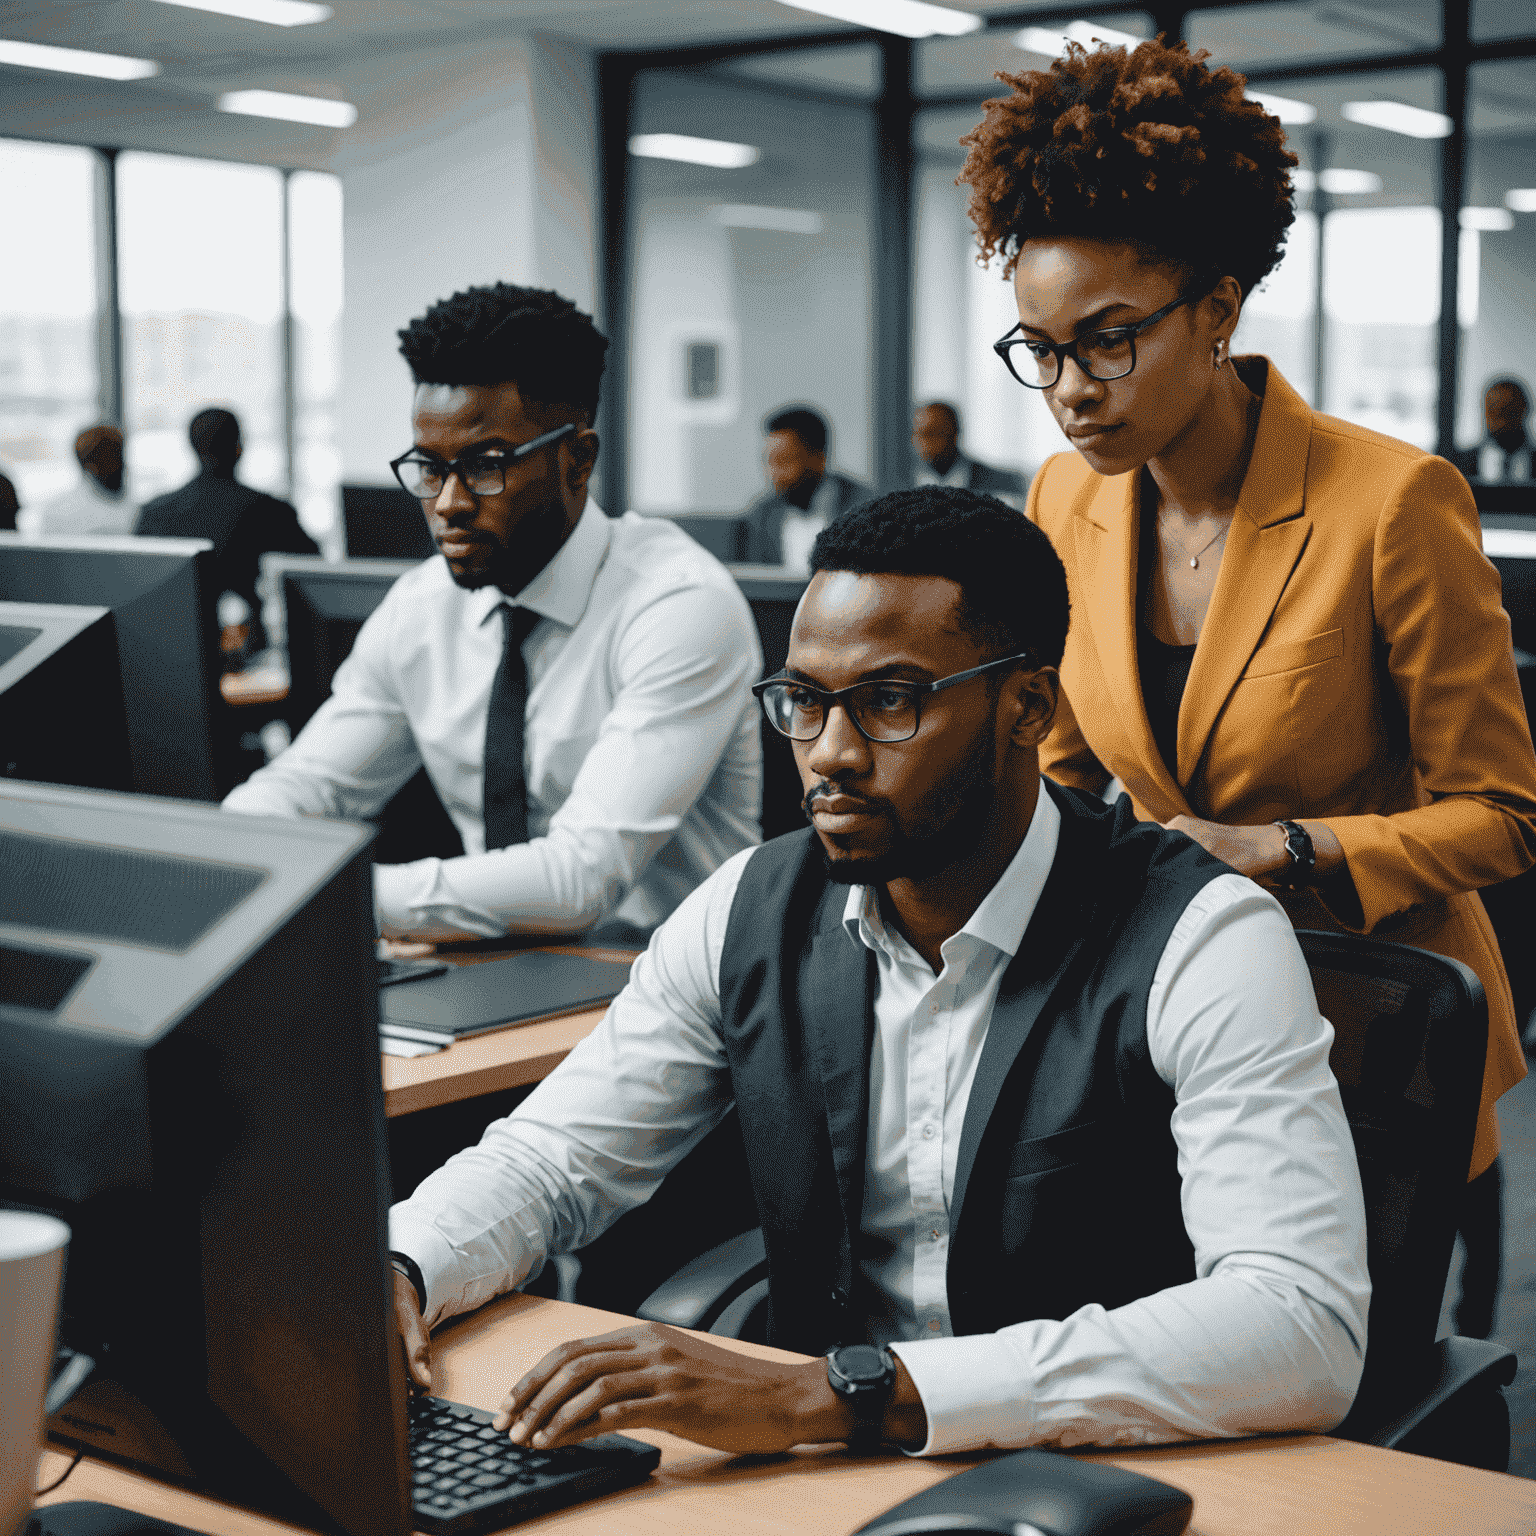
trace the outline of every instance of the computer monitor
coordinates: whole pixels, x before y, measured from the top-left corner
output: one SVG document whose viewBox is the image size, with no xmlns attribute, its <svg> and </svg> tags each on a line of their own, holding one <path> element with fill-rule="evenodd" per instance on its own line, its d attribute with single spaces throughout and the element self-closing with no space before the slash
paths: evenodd
<svg viewBox="0 0 1536 1536">
<path fill-rule="evenodd" d="M 117 649 L 112 616 L 106 608 L 0 602 L 0 777 L 118 790 L 132 789 L 126 720 L 120 687 Z"/>
<path fill-rule="evenodd" d="M 95 1361 L 95 1373 L 49 1421 L 50 1438 L 305 1524 L 362 1536 L 405 1536 L 410 1530 L 405 1434 L 406 1382 L 393 1326 L 386 1240 L 387 1172 L 367 830 L 348 823 L 255 818 L 135 796 L 0 783 L 0 1203 L 53 1213 L 71 1225 L 60 1342 Z"/>
<path fill-rule="evenodd" d="M 809 579 L 775 566 L 736 564 L 728 567 L 747 599 L 757 628 L 766 678 L 784 667 L 793 617 Z M 764 787 L 761 817 L 763 838 L 767 839 L 805 827 L 800 780 L 789 741 L 763 721 L 760 725 L 763 750 Z"/>
<path fill-rule="evenodd" d="M 335 673 L 350 652 L 363 625 L 399 577 L 421 562 L 388 560 L 329 562 L 313 556 L 268 555 L 262 560 L 265 579 L 278 594 L 291 678 L 285 718 L 295 736 L 330 694 Z M 404 784 L 376 819 L 380 832 L 373 854 L 378 863 L 403 863 L 426 857 L 451 857 L 463 854 L 463 841 L 423 768 Z"/>
<path fill-rule="evenodd" d="M 353 559 L 399 558 L 419 561 L 437 552 L 424 518 L 421 503 L 398 486 L 344 485 L 341 489 L 347 555 Z"/>
<path fill-rule="evenodd" d="M 215 593 L 206 572 L 212 546 L 207 540 L 140 538 L 129 536 L 52 536 L 35 540 L 0 530 L 0 601 L 97 606 L 111 609 L 115 625 L 120 691 L 127 717 L 133 786 L 137 792 L 186 799 L 216 800 L 228 786 L 234 734 L 218 689 L 221 666 Z"/>
</svg>

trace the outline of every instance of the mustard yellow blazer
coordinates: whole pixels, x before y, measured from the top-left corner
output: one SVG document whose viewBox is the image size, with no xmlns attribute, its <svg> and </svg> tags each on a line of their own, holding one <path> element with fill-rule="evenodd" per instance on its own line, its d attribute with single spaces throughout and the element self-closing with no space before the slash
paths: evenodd
<svg viewBox="0 0 1536 1536">
<path fill-rule="evenodd" d="M 1050 537 L 1067 570 L 1073 615 L 1062 668 L 1063 703 L 1042 754 L 1042 770 L 1059 782 L 1097 792 L 1118 776 L 1142 818 L 1164 823 L 1179 813 L 1237 826 L 1307 818 L 1325 821 L 1342 844 L 1357 903 L 1343 883 L 1281 897 L 1295 926 L 1365 933 L 1449 955 L 1468 964 L 1485 985 L 1491 1026 L 1472 1174 L 1483 1172 L 1499 1150 L 1495 1100 L 1526 1074 L 1507 976 L 1477 888 L 1514 876 L 1536 862 L 1536 759 L 1522 703 L 1498 574 L 1482 553 L 1479 521 L 1468 485 L 1447 462 L 1396 440 L 1312 411 L 1265 358 L 1238 360 L 1264 393 L 1256 441 L 1177 719 L 1177 774 L 1163 764 L 1143 705 L 1136 654 L 1139 473 L 1101 478 L 1074 452 L 1055 456 L 1042 467 L 1031 488 L 1027 513 Z"/>
</svg>

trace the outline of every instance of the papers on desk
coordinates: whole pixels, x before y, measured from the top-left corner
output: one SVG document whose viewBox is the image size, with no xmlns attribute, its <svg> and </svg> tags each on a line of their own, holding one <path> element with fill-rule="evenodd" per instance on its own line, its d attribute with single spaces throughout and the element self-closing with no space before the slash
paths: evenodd
<svg viewBox="0 0 1536 1536">
<path fill-rule="evenodd" d="M 422 1040 L 405 1039 L 381 1032 L 380 1037 L 381 1054 L 399 1057 L 416 1057 L 435 1053 L 444 1049 L 449 1041 L 441 1040 L 433 1044 Z"/>
</svg>

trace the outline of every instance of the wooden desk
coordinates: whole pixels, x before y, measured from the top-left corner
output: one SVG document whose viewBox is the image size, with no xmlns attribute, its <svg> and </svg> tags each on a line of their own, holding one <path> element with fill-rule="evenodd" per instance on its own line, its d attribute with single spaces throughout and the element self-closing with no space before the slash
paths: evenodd
<svg viewBox="0 0 1536 1536">
<path fill-rule="evenodd" d="M 1536 1528 L 1536 1483 L 1314 1435 L 1089 1455 L 1164 1480 L 1194 1496 L 1194 1536 L 1529 1536 Z M 838 1447 L 764 1459 L 734 1458 L 661 1433 L 631 1432 L 662 1447 L 662 1467 L 646 1484 L 515 1527 L 546 1536 L 845 1536 L 889 1506 L 969 1464 L 970 1459 L 917 1460 L 894 1455 L 855 1460 Z M 634 1320 L 548 1300 L 513 1295 L 441 1330 L 436 1341 L 437 1390 L 446 1397 L 490 1409 L 525 1368 L 566 1337 L 610 1331 Z M 89 1460 L 42 1503 L 91 1498 L 132 1508 L 217 1536 L 290 1536 L 297 1528 Z M 51 1451 L 43 1459 L 39 1481 L 52 1481 L 68 1463 Z M 732 1343 L 747 1353 L 784 1356 L 765 1347 Z"/>
<path fill-rule="evenodd" d="M 539 1020 L 456 1042 L 439 1052 L 422 1057 L 382 1057 L 386 1115 L 391 1118 L 505 1089 L 535 1084 L 549 1074 L 581 1040 L 593 1031 L 606 1012 L 606 1005 L 548 1019 Z M 607 960 L 633 960 L 638 950 L 585 948 L 578 952 L 591 958 Z M 455 964 L 476 964 L 507 958 L 506 952 L 485 952 L 444 958 Z"/>
</svg>

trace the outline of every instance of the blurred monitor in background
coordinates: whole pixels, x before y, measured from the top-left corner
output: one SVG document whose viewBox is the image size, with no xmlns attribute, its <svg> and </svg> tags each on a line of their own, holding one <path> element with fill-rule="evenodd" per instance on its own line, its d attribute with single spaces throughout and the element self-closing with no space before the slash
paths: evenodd
<svg viewBox="0 0 1536 1536">
<path fill-rule="evenodd" d="M 12 525 L 28 535 L 123 534 L 132 532 L 140 510 L 124 489 L 124 435 L 115 425 L 101 424 L 85 428 L 74 441 L 74 452 L 81 470 L 77 484 L 59 495 L 19 514 Z"/>
<path fill-rule="evenodd" d="M 138 534 L 209 539 L 213 545 L 213 581 L 215 593 L 234 592 L 246 602 L 251 630 L 247 646 L 254 652 L 266 646 L 260 620 L 261 602 L 256 589 L 261 553 L 319 554 L 318 546 L 303 529 L 292 506 L 235 480 L 235 469 L 243 451 L 239 420 L 228 410 L 212 407 L 193 416 L 188 435 L 202 468 L 192 481 L 180 489 L 155 498 L 145 505 L 136 530 Z"/>
<path fill-rule="evenodd" d="M 912 444 L 918 460 L 915 475 L 915 485 L 942 485 L 994 495 L 1020 504 L 1027 489 L 1024 477 L 1017 472 L 995 468 L 971 457 L 960 450 L 961 420 L 957 408 L 946 401 L 933 401 L 919 407 L 913 415 Z"/>
<path fill-rule="evenodd" d="M 874 489 L 828 467 L 829 431 L 825 417 L 808 406 L 787 406 L 768 417 L 764 424 L 766 440 L 764 460 L 771 489 L 746 510 L 746 563 L 779 566 L 803 575 L 807 573 L 809 552 L 817 534 L 838 514 L 873 497 Z"/>
<path fill-rule="evenodd" d="M 1530 409 L 1528 392 L 1521 382 L 1513 378 L 1506 377 L 1493 380 L 1485 390 L 1483 402 L 1486 436 L 1481 445 L 1456 451 L 1450 455 L 1452 461 L 1469 478 L 1494 484 L 1531 483 L 1533 479 L 1532 443 L 1525 429 Z"/>
</svg>

